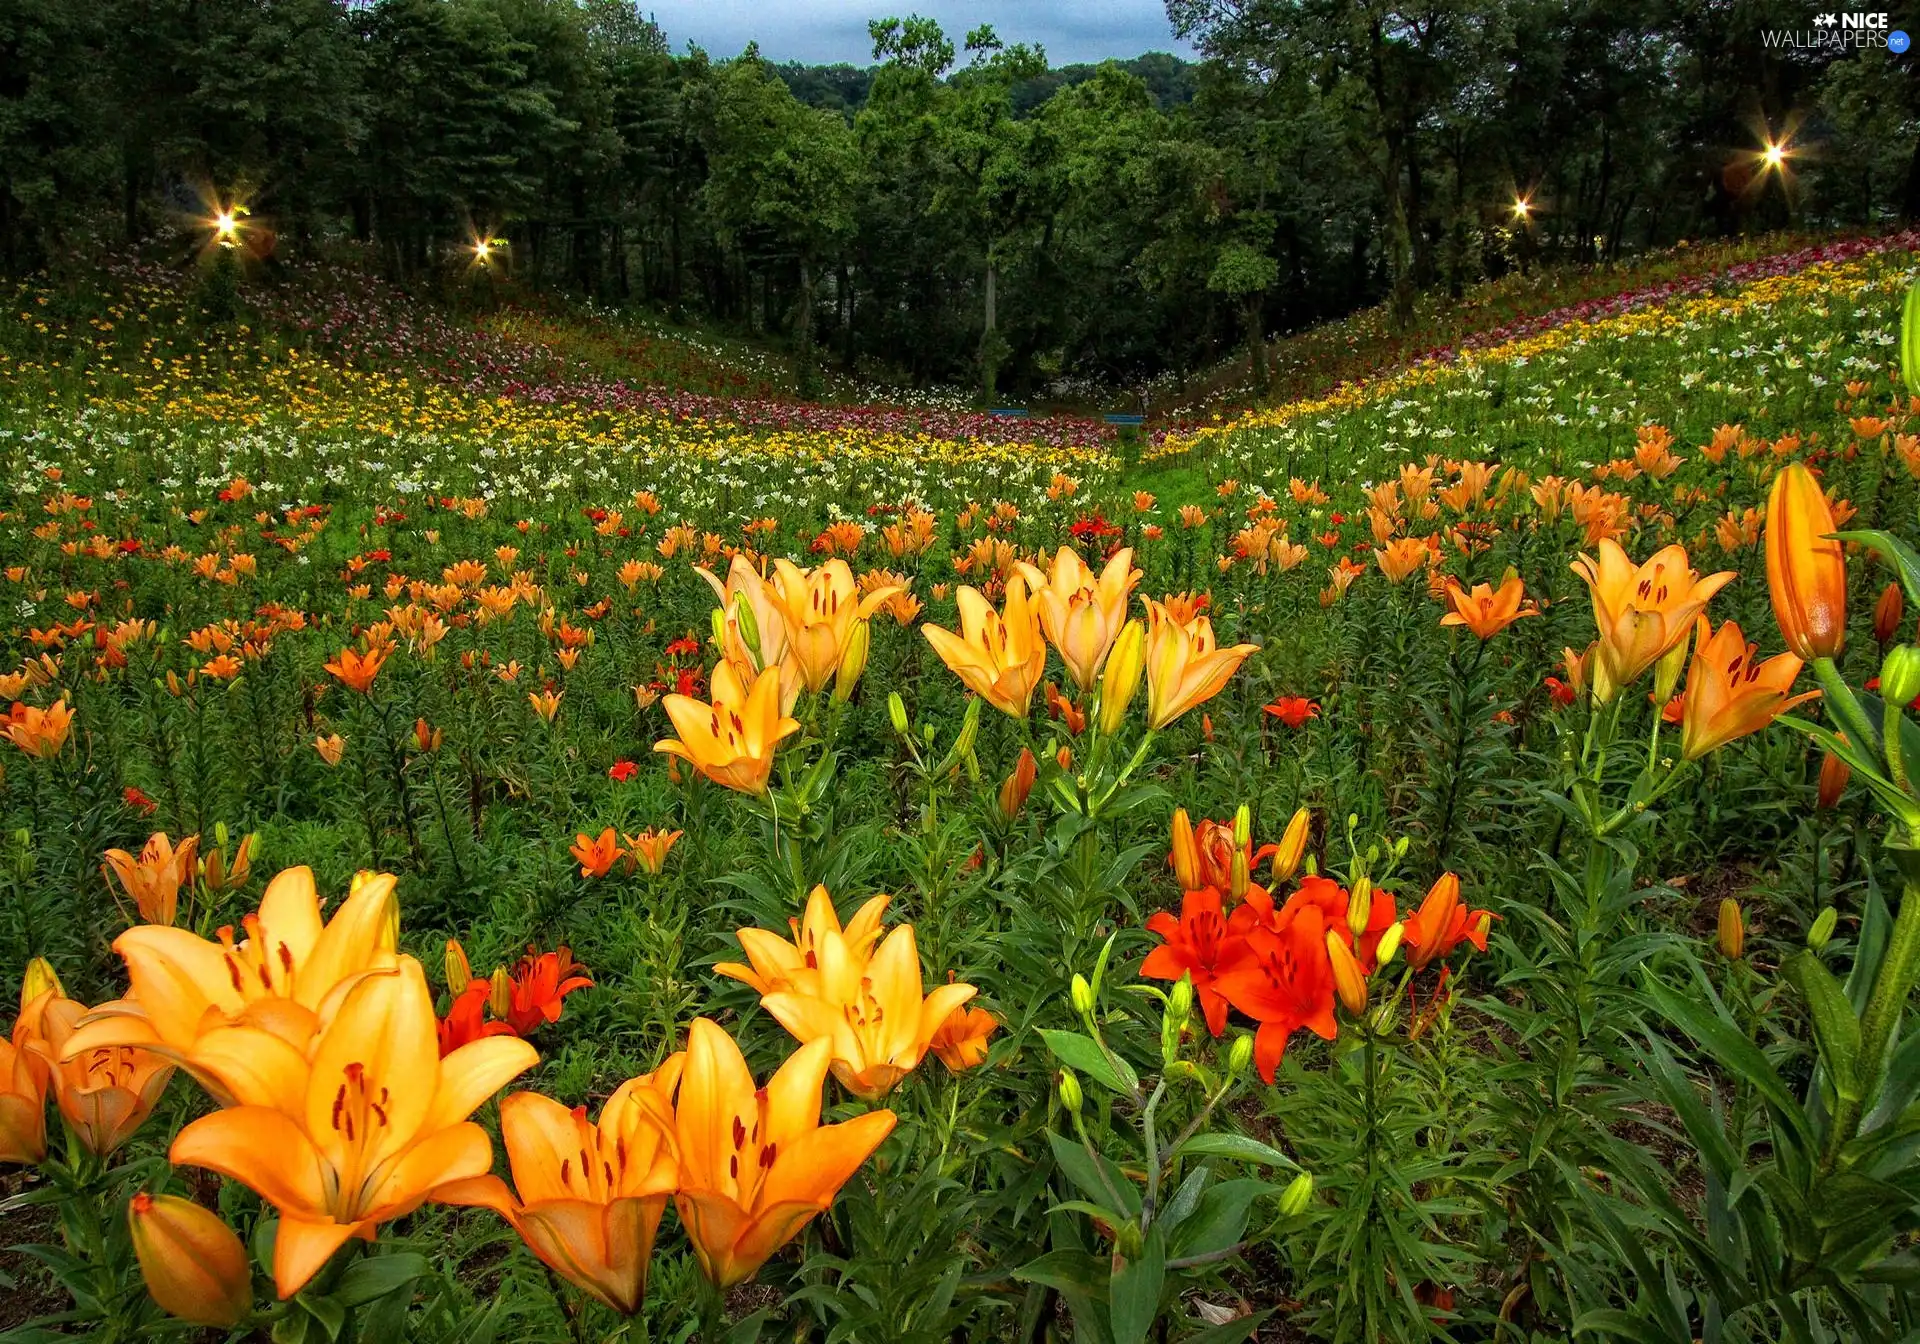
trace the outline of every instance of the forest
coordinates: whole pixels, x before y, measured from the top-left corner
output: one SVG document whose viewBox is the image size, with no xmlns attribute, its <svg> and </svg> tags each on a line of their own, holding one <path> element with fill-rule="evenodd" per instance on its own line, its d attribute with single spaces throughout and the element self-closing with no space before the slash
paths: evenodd
<svg viewBox="0 0 1920 1344">
<path fill-rule="evenodd" d="M 398 282 L 456 288 L 471 279 L 474 244 L 505 241 L 496 258 L 519 285 L 615 304 L 637 304 L 782 343 L 804 369 L 873 370 L 917 384 L 975 386 L 985 398 L 1117 394 L 1203 367 L 1259 334 L 1288 332 L 1389 298 L 1403 315 L 1423 291 L 1447 295 L 1540 259 L 1609 260 L 1649 248 L 1789 226 L 1872 228 L 1920 214 L 1920 80 L 1883 49 L 1852 57 L 1766 43 L 1766 32 L 1806 26 L 1799 4 L 1696 1 L 1169 0 L 1172 24 L 1203 53 L 1052 71 L 1043 50 L 914 18 L 874 17 L 871 68 L 810 69 L 684 46 L 623 0 L 265 0 L 209 5 L 186 0 L 9 0 L 0 24 L 0 267 L 24 274 L 95 237 L 133 241 L 219 202 L 244 205 L 283 257 L 354 239 Z M 1817 139 L 1786 190 L 1772 190 L 1758 152 Z"/>
</svg>

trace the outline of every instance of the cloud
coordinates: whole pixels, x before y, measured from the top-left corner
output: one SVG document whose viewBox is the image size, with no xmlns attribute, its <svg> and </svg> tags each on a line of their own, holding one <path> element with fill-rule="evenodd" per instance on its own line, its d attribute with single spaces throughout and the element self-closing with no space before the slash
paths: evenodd
<svg viewBox="0 0 1920 1344">
<path fill-rule="evenodd" d="M 890 5 L 887 0 L 803 0 L 785 3 L 746 0 L 641 0 L 642 6 L 662 26 L 675 51 L 694 41 L 718 59 L 736 55 L 753 39 L 768 60 L 869 65 L 872 60 L 866 22 L 873 18 L 918 14 L 938 20 L 958 48 L 970 29 L 989 22 L 1003 41 L 1038 43 L 1054 65 L 1132 57 L 1147 51 L 1169 51 L 1191 57 L 1192 49 L 1175 38 L 1160 0 L 920 0 Z"/>
</svg>

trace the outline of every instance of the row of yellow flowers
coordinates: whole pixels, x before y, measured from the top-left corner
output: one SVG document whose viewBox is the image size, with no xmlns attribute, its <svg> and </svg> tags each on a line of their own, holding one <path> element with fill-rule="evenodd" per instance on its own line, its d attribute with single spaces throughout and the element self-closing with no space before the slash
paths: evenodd
<svg viewBox="0 0 1920 1344">
<path fill-rule="evenodd" d="M 1202 426 L 1187 434 L 1169 433 L 1157 451 L 1163 455 L 1204 450 L 1208 441 L 1246 431 L 1273 428 L 1302 418 L 1336 414 L 1419 387 L 1429 386 L 1493 365 L 1531 359 L 1588 342 L 1657 333 L 1711 319 L 1737 319 L 1754 308 L 1818 296 L 1832 302 L 1848 300 L 1873 283 L 1879 266 L 1871 256 L 1846 261 L 1818 263 L 1793 274 L 1767 277 L 1748 283 L 1730 294 L 1686 298 L 1593 321 L 1575 319 L 1553 328 L 1480 349 L 1464 351 L 1452 362 L 1426 361 L 1373 381 L 1345 384 L 1324 396 L 1251 411 L 1221 423 Z"/>
</svg>

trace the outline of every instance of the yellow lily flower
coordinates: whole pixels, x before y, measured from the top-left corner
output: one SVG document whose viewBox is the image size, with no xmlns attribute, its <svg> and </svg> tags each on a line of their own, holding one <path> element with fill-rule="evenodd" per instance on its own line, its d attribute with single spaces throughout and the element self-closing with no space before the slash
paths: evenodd
<svg viewBox="0 0 1920 1344">
<path fill-rule="evenodd" d="M 722 1289 L 750 1279 L 767 1260 L 831 1204 L 838 1191 L 894 1129 L 893 1112 L 874 1111 L 839 1124 L 820 1126 L 821 1094 L 833 1047 L 826 1039 L 816 1041 L 791 1054 L 764 1087 L 757 1086 L 736 1043 L 719 1025 L 703 1017 L 693 1021 L 675 1115 L 681 1174 L 675 1203 L 704 1274 Z"/>
<path fill-rule="evenodd" d="M 940 986 L 923 998 L 921 969 L 913 927 L 903 923 L 886 936 L 870 958 L 858 956 L 841 935 L 826 933 L 819 948 L 819 973 L 814 986 L 779 991 L 763 996 L 761 1005 L 802 1044 L 825 1039 L 833 1046 L 832 1071 L 845 1087 L 868 1101 L 881 1099 L 922 1060 L 932 1040 L 954 1010 L 975 996 L 976 987 L 962 982 Z"/>
<path fill-rule="evenodd" d="M 195 875 L 199 837 L 188 836 L 175 847 L 164 832 L 154 832 L 137 857 L 122 849 L 110 849 L 104 852 L 103 874 L 111 874 L 134 902 L 141 920 L 151 924 L 171 925 L 175 922 L 180 887 Z"/>
<path fill-rule="evenodd" d="M 298 867 L 283 871 L 269 883 L 257 912 L 242 919 L 245 938 L 236 944 L 231 926 L 217 930 L 219 942 L 210 942 L 186 930 L 145 924 L 122 933 L 113 945 L 126 963 L 132 987 L 128 997 L 92 1009 L 65 1043 L 63 1058 L 102 1048 L 128 1046 L 146 1049 L 188 1069 L 223 1105 L 229 1100 L 217 1078 L 203 1070 L 196 1054 L 205 1035 L 214 1029 L 244 1023 L 264 1028 L 301 1049 L 329 1012 L 362 977 L 394 967 L 399 924 L 393 874 L 361 874 L 341 907 L 323 924 L 311 869 Z"/>
<path fill-rule="evenodd" d="M 680 738 L 657 742 L 653 750 L 682 757 L 717 784 L 751 795 L 766 794 L 778 743 L 801 728 L 798 722 L 780 711 L 780 672 L 772 667 L 758 674 L 749 690 L 732 663 L 720 662 L 712 673 L 712 705 L 678 694 L 665 696 L 662 702 Z"/>
<path fill-rule="evenodd" d="M 1072 547 L 1060 546 L 1047 573 L 1023 561 L 1018 568 L 1032 590 L 1046 638 L 1059 653 L 1069 674 L 1083 693 L 1091 690 L 1126 621 L 1130 594 L 1143 575 L 1132 566 L 1132 548 L 1124 548 L 1113 554 L 1097 577 Z"/>
<path fill-rule="evenodd" d="M 821 950 L 827 937 L 839 938 L 852 956 L 864 962 L 881 933 L 881 920 L 891 897 L 884 892 L 869 899 L 843 928 L 828 889 L 822 884 L 813 888 L 802 918 L 789 920 L 791 942 L 771 931 L 746 927 L 735 932 L 751 964 L 719 963 L 713 969 L 719 974 L 748 984 L 764 995 L 787 990 L 814 992 L 818 984 Z"/>
<path fill-rule="evenodd" d="M 1595 702 L 1604 704 L 1688 635 L 1712 596 L 1736 577 L 1732 570 L 1701 578 L 1691 567 L 1686 550 L 1677 544 L 1665 547 L 1637 567 L 1610 537 L 1598 542 L 1598 559 L 1582 554 L 1571 567 L 1590 587 L 1599 637 L 1590 669 Z"/>
<path fill-rule="evenodd" d="M 905 588 L 901 585 L 885 585 L 861 598 L 852 572 L 843 559 L 834 558 L 812 571 L 805 570 L 784 559 L 776 559 L 772 592 L 785 625 L 790 647 L 807 690 L 817 693 L 834 677 L 857 623 L 867 620 L 876 609 Z"/>
<path fill-rule="evenodd" d="M 658 1072 L 627 1081 L 606 1103 L 596 1124 L 587 1120 L 584 1106 L 570 1109 L 538 1093 L 509 1094 L 500 1105 L 501 1133 L 513 1174 L 514 1190 L 491 1173 L 442 1186 L 432 1196 L 436 1202 L 493 1209 L 510 1223 L 536 1257 L 557 1273 L 615 1311 L 631 1316 L 642 1307 L 658 1224 L 679 1180 L 672 1098 L 685 1057 L 675 1053 Z"/>
<path fill-rule="evenodd" d="M 1210 619 L 1202 614 L 1182 625 L 1162 603 L 1147 599 L 1148 627 L 1146 656 L 1149 728 L 1158 730 L 1218 694 L 1247 657 L 1259 649 L 1257 645 L 1245 643 L 1223 649 L 1217 647 Z"/>
<path fill-rule="evenodd" d="M 488 1173 L 493 1158 L 489 1138 L 467 1116 L 539 1058 L 530 1044 L 511 1036 L 483 1037 L 440 1057 L 432 996 L 418 961 L 402 955 L 393 973 L 364 976 L 348 989 L 330 1019 L 302 1049 L 258 1025 L 220 1027 L 207 1034 L 195 1051 L 199 1067 L 214 1076 L 237 1104 L 194 1121 L 177 1135 L 168 1154 L 171 1162 L 214 1170 L 252 1188 L 281 1212 L 272 1270 L 282 1299 L 296 1294 L 350 1237 L 373 1241 L 378 1224 L 411 1212 L 437 1187 Z"/>
<path fill-rule="evenodd" d="M 1007 581 L 1004 614 L 996 613 L 981 593 L 970 586 L 960 586 L 956 596 L 962 627 L 960 636 L 930 623 L 920 627 L 935 651 L 965 685 L 997 709 L 1017 719 L 1027 716 L 1031 695 L 1044 673 L 1046 650 L 1037 606 L 1029 599 L 1025 577 L 1017 573 Z"/>
</svg>

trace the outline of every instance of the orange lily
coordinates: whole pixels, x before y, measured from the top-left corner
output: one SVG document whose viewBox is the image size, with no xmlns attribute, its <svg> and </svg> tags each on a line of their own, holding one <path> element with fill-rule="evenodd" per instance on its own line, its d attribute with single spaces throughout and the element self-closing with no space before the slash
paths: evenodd
<svg viewBox="0 0 1920 1344">
<path fill-rule="evenodd" d="M 1259 648 L 1249 643 L 1217 649 L 1210 619 L 1202 614 L 1182 625 L 1163 603 L 1145 599 L 1148 611 L 1147 666 L 1149 728 L 1157 730 L 1218 694 L 1245 659 Z"/>
<path fill-rule="evenodd" d="M 656 742 L 654 750 L 683 758 L 714 782 L 749 795 L 766 794 L 778 743 L 799 730 L 800 724 L 780 711 L 780 671 L 774 667 L 760 672 L 749 689 L 731 662 L 716 664 L 712 677 L 713 702 L 709 705 L 680 694 L 665 695 L 662 702 L 680 738 Z"/>
<path fill-rule="evenodd" d="M 172 925 L 176 917 L 179 889 L 196 871 L 198 835 L 186 837 L 176 848 L 164 832 L 154 832 L 137 858 L 123 849 L 110 849 L 105 852 L 102 872 L 117 877 L 123 889 L 134 902 L 141 920 L 149 924 Z"/>
<path fill-rule="evenodd" d="M 809 572 L 784 559 L 776 559 L 772 594 L 786 626 L 788 642 L 807 690 L 817 692 L 834 677 L 858 625 L 870 618 L 873 612 L 906 588 L 897 584 L 884 585 L 861 597 L 853 574 L 843 559 L 835 558 Z"/>
<path fill-rule="evenodd" d="M 964 1072 L 981 1064 L 987 1057 L 989 1039 L 1000 1023 L 988 1010 L 971 1005 L 963 1005 L 954 1008 L 933 1035 L 929 1048 L 954 1073 Z"/>
<path fill-rule="evenodd" d="M 74 714 L 63 697 L 44 710 L 31 706 L 15 703 L 4 721 L 6 738 L 27 753 L 47 760 L 57 756 L 67 740 Z"/>
<path fill-rule="evenodd" d="M 512 1171 L 514 1190 L 491 1173 L 454 1182 L 433 1191 L 434 1202 L 492 1209 L 506 1219 L 541 1262 L 613 1310 L 631 1317 L 643 1304 L 655 1236 L 666 1205 L 678 1183 L 672 1094 L 679 1081 L 684 1055 L 676 1054 L 656 1073 L 629 1080 L 605 1103 L 597 1123 L 588 1122 L 584 1106 L 570 1109 L 540 1093 L 512 1093 L 500 1103 L 501 1135 Z"/>
<path fill-rule="evenodd" d="M 45 1008 L 60 994 L 58 983 L 44 962 L 36 959 L 23 979 L 19 1013 L 9 1038 L 0 1038 L 0 1163 L 37 1164 L 46 1157 L 45 1104 L 50 1068 L 43 1054 L 31 1046 L 39 1039 Z"/>
<path fill-rule="evenodd" d="M 1572 567 L 1590 587 L 1599 639 L 1588 666 L 1595 702 L 1605 704 L 1686 636 L 1712 596 L 1736 576 L 1731 570 L 1701 578 L 1691 567 L 1684 547 L 1668 545 L 1636 568 L 1616 542 L 1606 537 L 1598 543 L 1599 559 L 1582 554 Z"/>
<path fill-rule="evenodd" d="M 1046 649 L 1037 605 L 1030 600 L 1025 577 L 1017 573 L 1007 580 L 1004 613 L 996 613 L 981 592 L 967 585 L 959 587 L 956 597 L 963 632 L 959 635 L 929 623 L 920 628 L 940 658 L 967 687 L 1002 712 L 1019 719 L 1027 716 L 1031 696 L 1044 673 Z"/>
<path fill-rule="evenodd" d="M 139 1046 L 185 1067 L 223 1103 L 228 1100 L 217 1075 L 203 1068 L 198 1054 L 208 1032 L 243 1023 L 264 1028 L 299 1050 L 357 980 L 394 966 L 399 922 L 392 874 L 361 874 L 346 900 L 323 925 L 311 870 L 300 866 L 280 872 L 267 887 L 257 912 L 242 919 L 246 937 L 236 945 L 231 926 L 217 930 L 219 942 L 209 942 L 186 930 L 143 924 L 120 934 L 113 946 L 126 962 L 132 989 L 126 998 L 94 1008 L 66 1044 L 65 1055 L 111 1046 Z"/>
<path fill-rule="evenodd" d="M 438 1186 L 488 1173 L 492 1148 L 485 1131 L 466 1117 L 538 1058 L 532 1047 L 515 1037 L 497 1036 L 475 1041 L 440 1058 L 431 994 L 418 961 L 402 955 L 393 974 L 365 976 L 350 987 L 304 1051 L 257 1025 L 215 1028 L 197 1051 L 200 1063 L 238 1104 L 192 1122 L 173 1140 L 169 1160 L 218 1172 L 252 1188 L 281 1212 L 272 1270 L 282 1299 L 297 1293 L 349 1237 L 373 1241 L 378 1224 L 411 1212 Z"/>
<path fill-rule="evenodd" d="M 833 1045 L 832 1071 L 844 1086 L 865 1100 L 878 1101 L 917 1066 L 950 1013 L 974 996 L 976 987 L 959 982 L 941 986 L 923 997 L 921 968 L 912 924 L 902 924 L 889 933 L 869 958 L 855 952 L 841 935 L 826 933 L 819 948 L 819 975 L 807 988 L 783 990 L 763 996 L 761 1005 L 801 1043 L 829 1039 Z"/>
<path fill-rule="evenodd" d="M 77 1051 L 70 1048 L 76 1027 L 88 1010 L 83 1005 L 58 994 L 42 1004 L 37 1033 L 26 1045 L 44 1060 L 56 1102 L 75 1137 L 87 1151 L 101 1158 L 114 1152 L 143 1125 L 175 1072 L 173 1063 L 150 1051 L 126 1046 L 105 1046 Z"/>
<path fill-rule="evenodd" d="M 1477 950 L 1485 952 L 1492 915 L 1484 910 L 1469 910 L 1461 898 L 1461 884 L 1456 874 L 1447 871 L 1435 881 L 1419 908 L 1403 921 L 1402 945 L 1406 950 L 1406 962 L 1415 971 L 1423 970 L 1434 961 L 1447 955 L 1464 939 L 1470 941 Z"/>
<path fill-rule="evenodd" d="M 891 1133 L 896 1119 L 891 1111 L 874 1111 L 839 1124 L 820 1126 L 821 1092 L 832 1052 L 830 1041 L 817 1040 L 792 1053 L 764 1087 L 757 1086 L 737 1045 L 723 1029 L 706 1018 L 693 1021 L 675 1115 L 681 1168 L 675 1204 L 705 1276 L 722 1289 L 750 1279 L 774 1252 L 798 1235 L 812 1219 L 829 1207 L 840 1188 Z"/>
<path fill-rule="evenodd" d="M 1739 624 L 1729 620 L 1713 631 L 1702 616 L 1700 638 L 1688 672 L 1682 707 L 1682 751 L 1685 758 L 1692 761 L 1735 739 L 1759 731 L 1792 707 L 1821 695 L 1817 690 L 1794 696 L 1791 690 L 1802 668 L 1802 659 L 1789 652 L 1761 661 L 1755 660 L 1756 647 L 1747 642 Z"/>
<path fill-rule="evenodd" d="M 586 968 L 573 960 L 569 948 L 563 945 L 553 952 L 537 953 L 530 945 L 527 955 L 520 959 L 510 976 L 511 986 L 508 1011 L 502 1015 L 513 1031 L 524 1036 L 536 1030 L 542 1025 L 557 1022 L 561 1016 L 563 999 L 569 994 L 594 984 L 585 974 L 572 974 Z"/>
<path fill-rule="evenodd" d="M 1827 536 L 1837 530 L 1833 513 L 1817 480 L 1805 466 L 1796 462 L 1780 471 L 1769 493 L 1765 539 L 1768 582 L 1775 616 L 1790 651 L 1802 660 L 1837 657 L 1843 647 L 1846 627 L 1846 569 L 1842 543 Z"/>
<path fill-rule="evenodd" d="M 324 669 L 350 689 L 365 694 L 370 694 L 372 685 L 389 654 L 389 648 L 384 645 L 376 645 L 363 655 L 350 647 L 342 648 L 335 661 L 324 664 Z"/>
<path fill-rule="evenodd" d="M 1375 550 L 1375 558 L 1382 572 L 1391 583 L 1399 584 L 1409 577 L 1431 558 L 1433 553 L 1422 538 L 1404 537 L 1389 541 Z"/>
<path fill-rule="evenodd" d="M 231 1228 L 217 1214 L 181 1196 L 136 1192 L 129 1205 L 129 1234 L 148 1292 L 165 1311 L 185 1321 L 225 1330 L 234 1327 L 251 1313 L 253 1306 L 252 1274 L 247 1251 Z"/>
<path fill-rule="evenodd" d="M 651 827 L 636 835 L 623 835 L 632 855 L 646 872 L 656 876 L 662 873 L 667 856 L 673 846 L 683 835 L 682 831 Z"/>
<path fill-rule="evenodd" d="M 828 937 L 838 939 L 852 956 L 864 963 L 881 933 L 881 920 L 891 897 L 883 893 L 870 898 L 843 928 L 827 887 L 817 884 L 812 890 L 802 918 L 788 920 L 793 940 L 782 939 L 776 932 L 746 927 L 735 932 L 751 964 L 719 963 L 713 968 L 718 974 L 744 982 L 764 996 L 785 990 L 817 994 L 822 951 Z"/>
<path fill-rule="evenodd" d="M 1018 566 L 1036 601 L 1045 637 L 1059 653 L 1068 672 L 1083 694 L 1091 691 L 1110 652 L 1126 621 L 1129 596 L 1143 575 L 1132 566 L 1132 548 L 1122 548 L 1111 557 L 1097 577 L 1072 547 L 1060 546 L 1047 572 L 1024 562 Z"/>
<path fill-rule="evenodd" d="M 1465 626 L 1480 640 L 1489 639 L 1519 618 L 1538 615 L 1538 610 L 1523 610 L 1521 605 L 1525 595 L 1523 582 L 1517 575 L 1506 580 L 1496 592 L 1487 584 L 1476 584 L 1469 594 L 1450 576 L 1444 583 L 1444 595 L 1451 609 L 1441 619 L 1441 626 Z"/>
<path fill-rule="evenodd" d="M 580 865 L 581 878 L 597 879 L 605 876 L 627 853 L 619 844 L 615 828 L 605 827 L 597 839 L 582 832 L 576 834 L 576 840 L 570 847 L 570 852 Z"/>
</svg>

